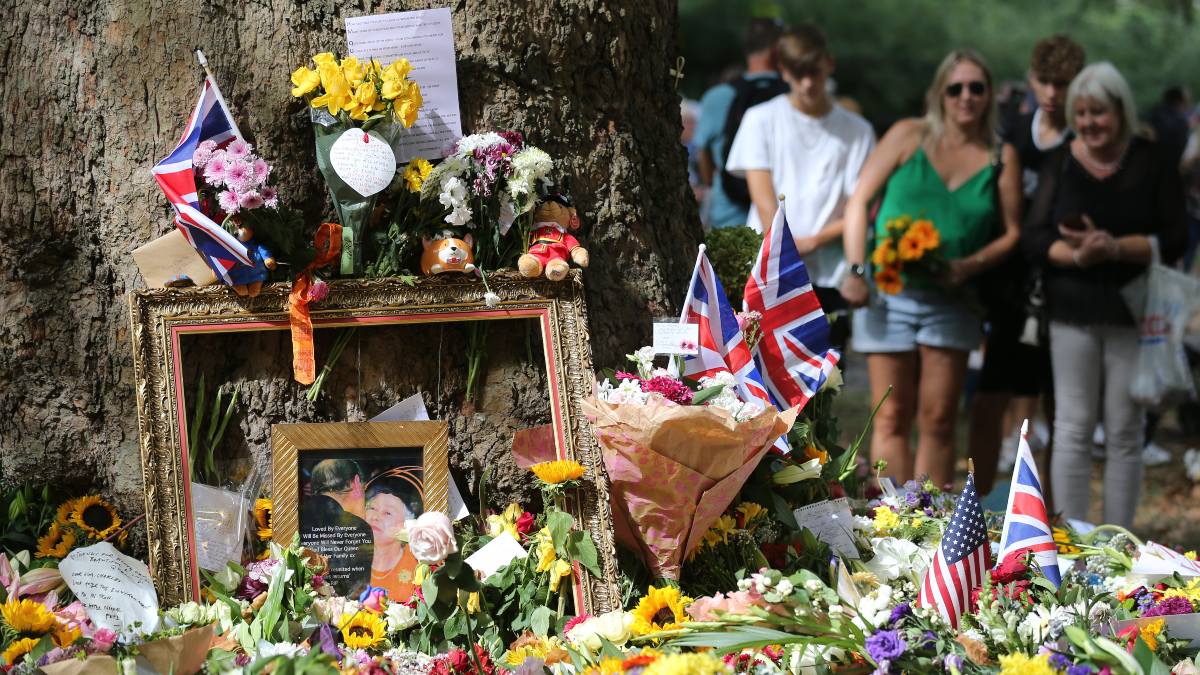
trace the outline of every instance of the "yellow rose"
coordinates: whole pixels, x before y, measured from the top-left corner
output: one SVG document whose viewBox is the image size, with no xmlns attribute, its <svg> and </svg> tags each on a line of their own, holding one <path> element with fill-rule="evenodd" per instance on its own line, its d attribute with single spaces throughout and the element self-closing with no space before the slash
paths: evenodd
<svg viewBox="0 0 1200 675">
<path fill-rule="evenodd" d="M 382 75 L 384 79 L 405 79 L 411 71 L 411 65 L 407 58 L 401 58 L 391 63 L 387 68 L 383 70 Z"/>
<path fill-rule="evenodd" d="M 318 72 L 321 84 L 324 90 L 324 94 L 314 98 L 309 102 L 313 108 L 327 107 L 330 114 L 336 115 L 342 110 L 349 110 L 353 103 L 350 87 L 342 71 L 336 64 L 327 63 L 319 66 Z"/>
<path fill-rule="evenodd" d="M 393 116 L 407 128 L 412 126 L 415 122 L 417 118 L 418 112 L 423 103 L 419 87 L 415 82 L 409 81 L 405 95 L 393 101 Z"/>
<path fill-rule="evenodd" d="M 299 97 L 311 92 L 319 86 L 321 81 L 318 73 L 306 67 L 302 66 L 291 73 L 291 82 L 295 85 L 292 89 L 291 92 L 294 97 Z"/>
<path fill-rule="evenodd" d="M 355 57 L 349 56 L 341 61 L 341 68 L 344 75 L 351 87 L 357 87 L 362 84 L 365 76 L 365 66 Z"/>
<path fill-rule="evenodd" d="M 537 556 L 538 562 L 536 569 L 537 572 L 545 572 L 550 570 L 555 560 L 557 559 L 551 535 L 548 528 L 543 528 L 538 534 Z"/>
<path fill-rule="evenodd" d="M 336 57 L 330 52 L 323 52 L 313 56 L 312 60 L 318 67 L 324 65 L 329 64 L 336 65 Z"/>
<path fill-rule="evenodd" d="M 378 93 L 373 83 L 369 82 L 363 82 L 355 87 L 354 96 L 355 101 L 360 107 L 369 108 L 375 104 L 378 99 Z"/>
<path fill-rule="evenodd" d="M 572 572 L 572 565 L 561 559 L 556 559 L 552 565 L 550 571 L 550 592 L 557 592 L 560 584 L 562 580 L 570 576 Z"/>
</svg>

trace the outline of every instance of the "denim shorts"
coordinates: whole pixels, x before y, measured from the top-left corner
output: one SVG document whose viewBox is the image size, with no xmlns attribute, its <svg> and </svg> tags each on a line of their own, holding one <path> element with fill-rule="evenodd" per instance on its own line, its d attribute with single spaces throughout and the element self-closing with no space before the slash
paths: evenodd
<svg viewBox="0 0 1200 675">
<path fill-rule="evenodd" d="M 977 349 L 982 342 L 982 320 L 970 301 L 937 289 L 907 289 L 895 295 L 872 294 L 870 305 L 855 311 L 853 317 L 852 346 L 855 351 L 866 353 L 896 353 L 916 350 L 917 345 L 966 351 Z"/>
</svg>

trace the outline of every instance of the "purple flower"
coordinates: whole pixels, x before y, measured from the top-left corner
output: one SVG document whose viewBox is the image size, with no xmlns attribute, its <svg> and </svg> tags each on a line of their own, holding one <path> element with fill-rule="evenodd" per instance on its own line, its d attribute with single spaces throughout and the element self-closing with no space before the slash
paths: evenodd
<svg viewBox="0 0 1200 675">
<path fill-rule="evenodd" d="M 235 658 L 235 664 L 240 667 L 246 666 L 250 664 L 252 660 L 249 654 L 243 652 L 238 654 Z"/>
<path fill-rule="evenodd" d="M 1069 666 L 1066 670 L 1066 675 L 1090 675 L 1094 672 L 1090 666 L 1083 664 Z"/>
<path fill-rule="evenodd" d="M 260 192 L 264 202 L 264 205 L 270 208 L 277 208 L 278 204 L 278 192 L 275 188 L 269 187 L 263 187 Z"/>
<path fill-rule="evenodd" d="M 507 142 L 517 150 L 524 148 L 524 142 L 523 135 L 517 131 L 505 131 L 498 134 Z"/>
<path fill-rule="evenodd" d="M 1193 613 L 1194 609 L 1191 603 L 1188 599 L 1181 597 L 1171 597 L 1163 600 L 1141 613 L 1143 617 L 1153 617 Z"/>
<path fill-rule="evenodd" d="M 242 579 L 234 594 L 235 598 L 251 601 L 268 590 L 268 584 L 257 580 L 253 579 L 248 575 Z"/>
<path fill-rule="evenodd" d="M 881 664 L 885 661 L 891 661 L 905 653 L 908 646 L 897 630 L 882 630 L 876 632 L 866 639 L 865 645 L 868 653 L 875 662 Z"/>
<path fill-rule="evenodd" d="M 307 292 L 307 298 L 309 302 L 319 302 L 323 300 L 328 296 L 329 290 L 328 284 L 323 280 L 315 276 Z"/>
<path fill-rule="evenodd" d="M 252 146 L 244 141 L 240 140 L 235 140 L 234 142 L 230 143 L 226 150 L 227 154 L 232 158 L 239 159 L 247 157 L 252 152 Z"/>
<path fill-rule="evenodd" d="M 239 195 L 239 206 L 244 209 L 248 210 L 262 207 L 264 204 L 264 199 L 257 190 L 251 190 Z"/>
<path fill-rule="evenodd" d="M 894 627 L 897 623 L 907 616 L 911 614 L 911 606 L 907 603 L 901 603 L 893 608 L 889 617 L 888 622 L 889 625 Z"/>
<path fill-rule="evenodd" d="M 944 668 L 948 671 L 953 672 L 962 670 L 963 662 L 962 657 L 953 653 L 945 655 L 944 662 Z"/>
<path fill-rule="evenodd" d="M 1056 670 L 1062 671 L 1067 669 L 1072 666 L 1072 662 L 1068 657 L 1061 653 L 1056 652 L 1051 655 L 1048 660 L 1050 666 Z"/>
<path fill-rule="evenodd" d="M 218 202 L 222 211 L 228 214 L 232 214 L 237 213 L 240 203 L 239 195 L 234 190 L 223 190 L 218 196 Z"/>
</svg>

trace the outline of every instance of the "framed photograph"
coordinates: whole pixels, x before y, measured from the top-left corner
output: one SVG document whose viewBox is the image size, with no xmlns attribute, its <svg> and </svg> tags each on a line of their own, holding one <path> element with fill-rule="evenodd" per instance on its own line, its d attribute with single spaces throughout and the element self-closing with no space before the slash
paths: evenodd
<svg viewBox="0 0 1200 675">
<path fill-rule="evenodd" d="M 340 471 L 358 476 L 365 503 L 372 488 L 387 488 L 408 511 L 445 507 L 449 476 L 429 437 L 375 440 L 366 430 L 385 428 L 366 421 L 418 393 L 430 418 L 441 421 L 450 467 L 466 474 L 494 473 L 500 461 L 511 462 L 511 449 L 534 447 L 548 456 L 579 461 L 586 468 L 582 487 L 568 502 L 576 521 L 590 532 L 600 556 L 600 577 L 581 570 L 574 576 L 576 608 L 594 615 L 620 607 L 607 479 L 599 449 L 579 408 L 594 384 L 581 275 L 577 272 L 561 283 L 501 274 L 488 275 L 490 288 L 500 299 L 484 302 L 485 287 L 471 278 L 447 275 L 410 280 L 392 279 L 333 280 L 327 299 L 311 307 L 318 367 L 328 375 L 319 398 L 292 380 L 287 284 L 268 285 L 256 298 L 240 298 L 225 287 L 138 290 L 129 296 L 150 564 L 164 605 L 197 598 L 201 589 L 198 548 L 205 531 L 193 496 L 207 486 L 254 497 L 254 478 L 274 477 L 273 539 L 285 542 L 295 531 L 312 538 L 324 533 L 302 526 L 338 515 L 325 500 L 327 515 L 302 516 L 309 496 L 333 489 Z M 471 402 L 464 401 L 462 384 L 472 365 L 463 352 L 452 347 L 486 333 L 489 347 L 482 387 Z M 228 427 L 222 446 L 236 448 L 244 475 L 223 469 L 209 431 Z M 283 442 L 296 450 L 282 477 L 278 453 L 281 429 Z M 415 472 L 419 447 L 422 490 L 415 495 L 404 486 Z M 338 343 L 344 350 L 333 368 Z"/>
<path fill-rule="evenodd" d="M 430 510 L 446 512 L 448 491 L 448 425 L 444 422 L 427 421 L 421 422 L 390 422 L 279 424 L 272 429 L 274 505 L 273 516 L 273 539 L 286 547 L 298 531 L 301 544 L 327 557 L 331 569 L 326 579 L 340 596 L 357 597 L 368 585 L 384 588 L 391 598 L 407 599 L 415 588 L 414 577 L 417 562 L 401 538 L 407 522 Z"/>
</svg>

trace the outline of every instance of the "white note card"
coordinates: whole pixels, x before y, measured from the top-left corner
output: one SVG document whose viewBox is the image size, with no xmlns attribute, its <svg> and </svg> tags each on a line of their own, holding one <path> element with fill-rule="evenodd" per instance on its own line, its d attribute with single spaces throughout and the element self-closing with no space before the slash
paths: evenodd
<svg viewBox="0 0 1200 675">
<path fill-rule="evenodd" d="M 370 420 L 374 422 L 393 421 L 426 421 L 430 419 L 421 394 L 418 392 L 389 408 Z M 455 521 L 460 520 L 470 515 L 468 509 L 454 480 L 450 476 L 448 495 L 448 508 L 450 517 Z"/>
<path fill-rule="evenodd" d="M 656 354 L 688 356 L 698 354 L 699 325 L 693 323 L 655 322 L 653 326 L 653 341 L 652 346 Z"/>
<path fill-rule="evenodd" d="M 391 146 L 378 136 L 353 128 L 343 132 L 330 148 L 329 162 L 336 174 L 350 187 L 364 197 L 369 197 L 385 189 L 394 177 L 396 169 L 396 157 Z"/>
<path fill-rule="evenodd" d="M 810 530 L 819 540 L 827 545 L 839 556 L 850 559 L 859 559 L 860 557 L 852 536 L 853 524 L 847 504 L 839 504 L 826 500 L 795 509 L 793 513 L 799 525 Z"/>
<path fill-rule="evenodd" d="M 407 58 L 412 67 L 409 77 L 419 85 L 424 102 L 413 127 L 403 132 L 396 148 L 397 162 L 404 163 L 415 157 L 430 159 L 445 157 L 453 142 L 462 136 L 451 8 L 433 9 L 352 17 L 345 19 L 347 44 L 350 54 L 361 59 L 377 58 L 383 67 L 400 58 Z"/>
<path fill-rule="evenodd" d="M 96 626 L 127 635 L 137 623 L 139 633 L 150 633 L 157 629 L 159 620 L 159 606 L 156 592 L 147 567 L 143 562 L 119 552 L 111 543 L 103 542 L 74 550 L 59 564 L 59 569 L 68 587 L 86 608 L 89 617 Z"/>
<path fill-rule="evenodd" d="M 481 573 L 484 580 L 514 560 L 527 557 L 527 552 L 509 532 L 505 531 L 471 555 L 464 561 L 475 571 Z"/>
</svg>

